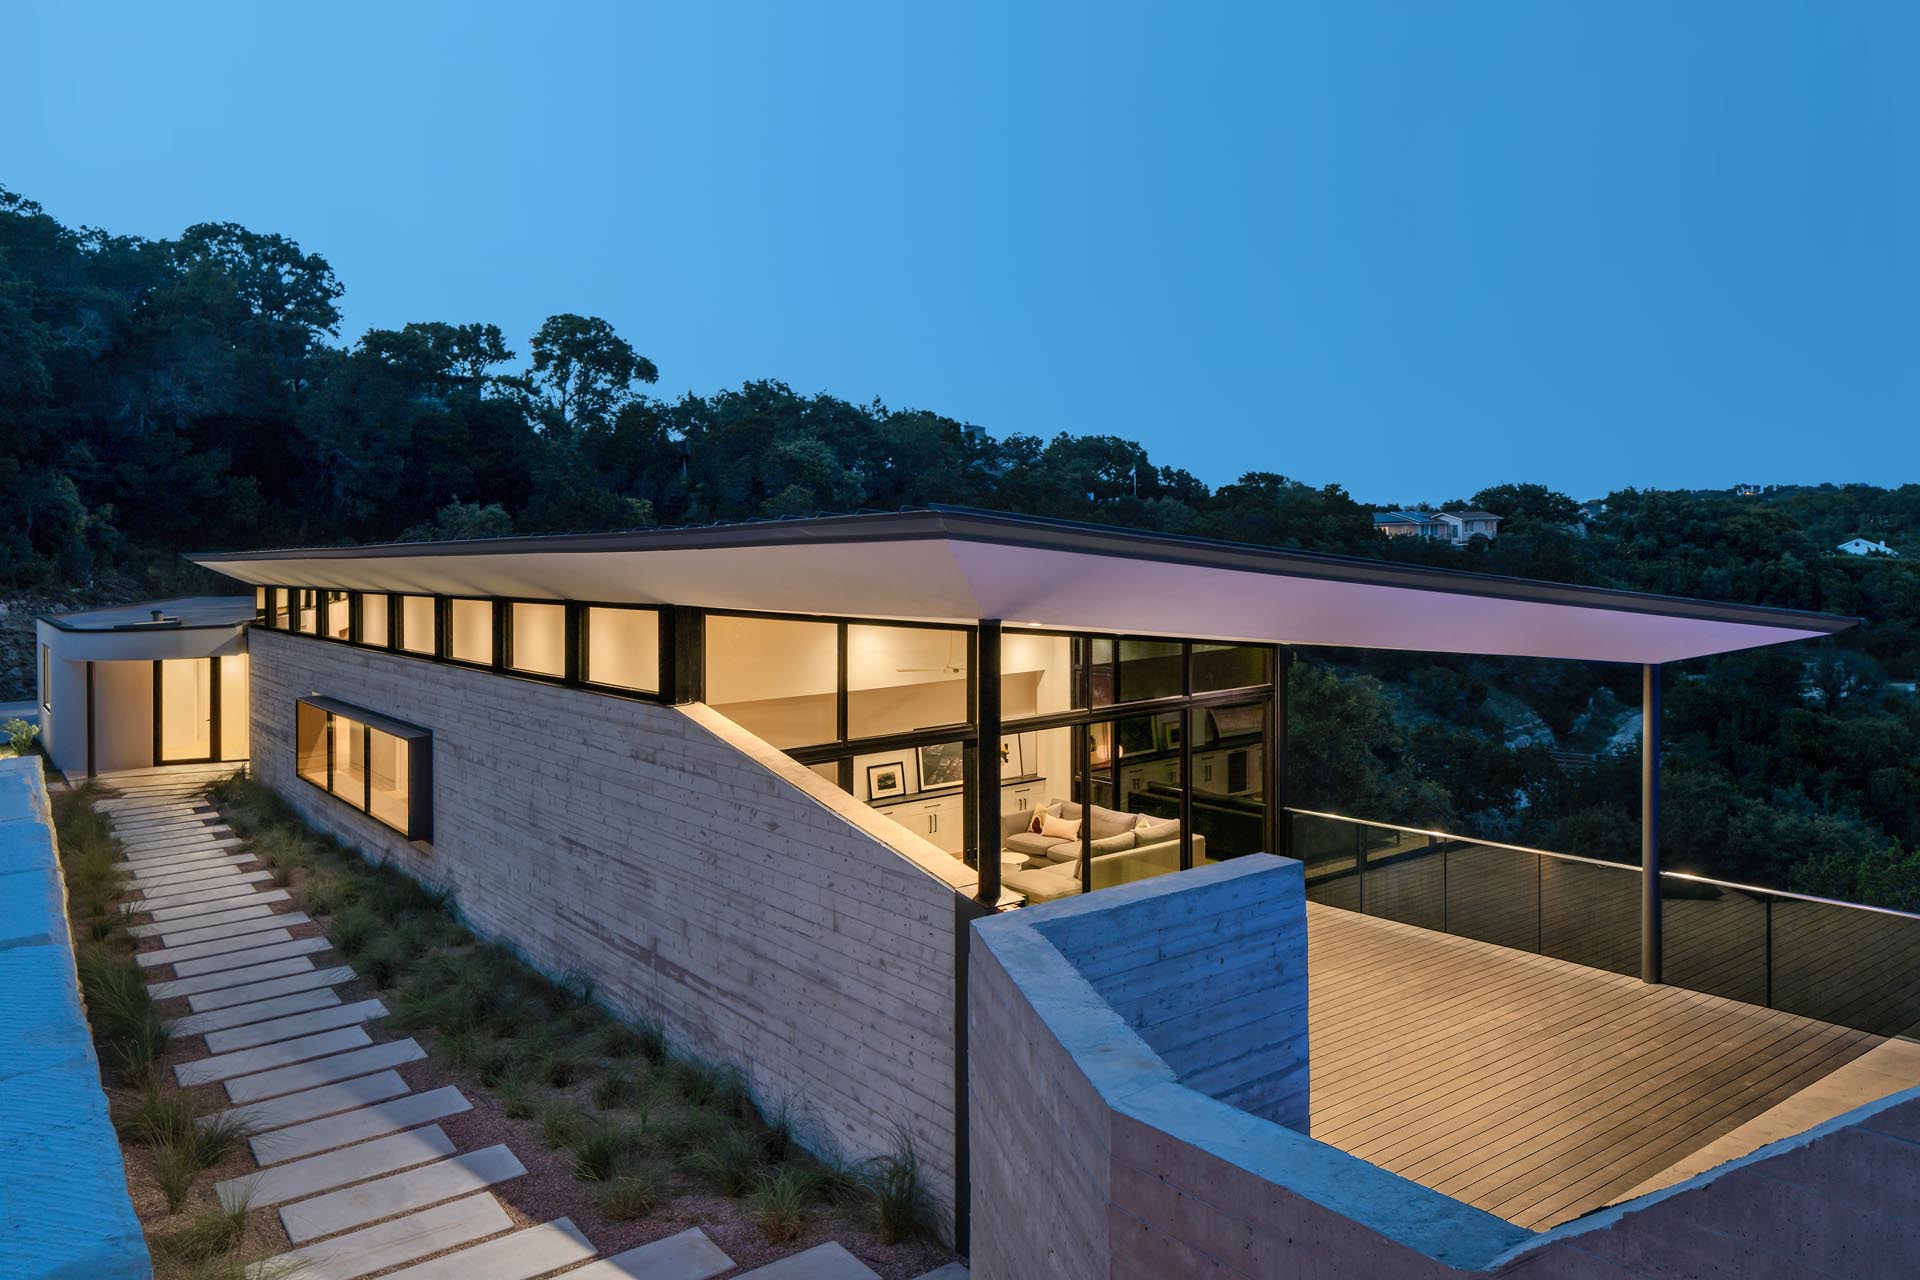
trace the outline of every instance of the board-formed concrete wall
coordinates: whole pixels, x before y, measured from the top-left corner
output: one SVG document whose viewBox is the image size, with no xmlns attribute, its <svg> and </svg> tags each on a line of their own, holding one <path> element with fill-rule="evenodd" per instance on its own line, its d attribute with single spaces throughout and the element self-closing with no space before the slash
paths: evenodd
<svg viewBox="0 0 1920 1280">
<path fill-rule="evenodd" d="M 80 994 L 67 922 L 64 884 L 56 859 L 50 808 L 38 756 L 0 761 L 0 1233 L 0 1276 L 22 1280 L 138 1280 L 151 1274 L 148 1252 L 134 1213 Z"/>
<path fill-rule="evenodd" d="M 762 1106 L 792 1105 L 803 1140 L 861 1158 L 895 1149 L 899 1131 L 910 1136 L 939 1198 L 950 1203 L 955 1172 L 956 889 L 967 881 L 966 868 L 703 707 L 671 708 L 255 629 L 252 638 L 253 771 L 316 825 L 454 895 L 461 917 L 481 934 L 507 943 L 549 974 L 582 971 L 615 1009 L 658 1017 L 687 1048 L 743 1067 Z M 433 730 L 433 842 L 414 845 L 298 778 L 294 770 L 294 701 L 308 693 L 332 697 Z"/>
<path fill-rule="evenodd" d="M 1192 975 L 1185 1004 L 1196 1011 L 1210 1007 L 1206 976 L 1220 966 L 1258 972 L 1238 960 L 1245 941 L 1238 921 L 1218 921 L 1210 934 L 1197 925 L 1227 900 L 1236 915 L 1303 914 L 1298 863 L 1260 855 L 975 923 L 969 966 L 973 1235 L 972 1274 L 979 1280 L 1172 1280 L 1176 1278 L 1457 1280 L 1484 1275 L 1526 1280 L 1674 1280 L 1896 1276 L 1920 1274 L 1920 1236 L 1911 1209 L 1920 1198 L 1920 1088 L 1894 1095 L 1678 1184 L 1538 1234 L 1451 1199 L 1192 1087 L 1150 1041 L 1159 1028 L 1113 971 L 1153 972 L 1153 1008 L 1179 1007 L 1177 972 Z M 1282 1017 L 1267 1028 L 1280 1064 L 1292 1060 L 1294 1032 Z M 1230 999 L 1217 1004 L 1223 1034 L 1248 1022 L 1249 1007 Z M 1197 1040 L 1184 1036 L 1171 1046 L 1176 1057 Z M 1114 926 L 1096 946 L 1100 920 Z"/>
</svg>

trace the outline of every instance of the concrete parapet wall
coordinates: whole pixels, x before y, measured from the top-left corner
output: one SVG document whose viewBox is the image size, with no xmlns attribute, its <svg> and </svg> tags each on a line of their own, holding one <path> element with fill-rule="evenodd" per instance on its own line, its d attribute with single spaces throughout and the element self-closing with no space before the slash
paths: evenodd
<svg viewBox="0 0 1920 1280">
<path fill-rule="evenodd" d="M 317 826 L 453 895 L 464 920 L 552 975 L 583 972 L 615 1009 L 659 1018 L 680 1045 L 742 1067 L 763 1107 L 789 1106 L 808 1145 L 862 1157 L 892 1150 L 903 1132 L 911 1138 L 937 1196 L 950 1206 L 956 1171 L 956 889 L 971 878 L 962 865 L 703 707 L 668 707 L 256 629 L 252 644 L 253 771 Z M 318 692 L 432 730 L 434 839 L 412 844 L 295 775 L 294 700 Z"/>
<path fill-rule="evenodd" d="M 150 1259 L 130 1200 L 118 1141 L 114 1133 L 78 985 L 49 804 L 38 756 L 0 761 L 0 1030 L 0 1244 L 0 1276 L 25 1280 L 120 1280 L 151 1275 Z"/>
<path fill-rule="evenodd" d="M 1911 1211 L 1920 1200 L 1920 1089 L 1892 1096 L 1679 1184 L 1539 1234 L 1506 1222 L 1222 1100 L 1232 1087 L 1197 1089 L 1174 1062 L 1208 1080 L 1210 1052 L 1229 1062 L 1260 1063 L 1263 1051 L 1231 1030 L 1261 1028 L 1274 1060 L 1270 1071 L 1235 1069 L 1230 1078 L 1285 1077 L 1304 1036 L 1304 995 L 1296 1004 L 1286 942 L 1267 954 L 1256 935 L 1305 923 L 1299 864 L 1260 855 L 975 923 L 968 976 L 974 1275 L 979 1280 L 1172 1280 L 1177 1277 L 1432 1279 L 1495 1275 L 1537 1280 L 1699 1280 L 1704 1277 L 1908 1276 L 1920 1271 L 1920 1234 Z M 1251 994 L 1265 965 L 1279 990 L 1268 1010 Z M 1208 1009 L 1223 1029 L 1207 1034 Z"/>
</svg>

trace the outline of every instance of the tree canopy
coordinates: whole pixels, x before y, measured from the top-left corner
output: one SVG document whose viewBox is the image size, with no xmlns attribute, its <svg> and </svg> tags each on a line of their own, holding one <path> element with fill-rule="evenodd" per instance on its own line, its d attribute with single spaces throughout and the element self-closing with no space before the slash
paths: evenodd
<svg viewBox="0 0 1920 1280">
<path fill-rule="evenodd" d="M 1500 536 L 1461 548 L 1376 534 L 1368 506 L 1339 485 L 1310 485 L 1264 469 L 1214 489 L 1132 441 L 1106 434 L 998 435 L 931 410 L 854 401 L 766 381 L 670 400 L 652 395 L 660 370 L 602 317 L 553 314 L 529 338 L 525 363 L 496 323 L 423 320 L 340 341 L 342 284 L 324 258 L 284 237 L 225 223 L 199 224 L 166 241 L 63 226 L 31 201 L 0 188 L 0 478 L 14 517 L 0 527 L 0 590 L 178 580 L 181 550 L 645 526 L 947 503 L 1531 577 L 1857 615 L 1867 624 L 1834 642 L 1689 664 L 1669 678 L 1669 831 L 1675 859 L 1704 872 L 1920 907 L 1920 715 L 1910 689 L 1920 662 L 1920 485 L 1783 487 L 1756 494 L 1626 490 L 1583 502 L 1535 483 L 1496 484 L 1457 502 L 1503 516 Z M 1624 673 L 1584 665 L 1329 652 L 1304 654 L 1294 686 L 1294 800 L 1382 820 L 1440 824 L 1607 857 L 1635 854 L 1632 689 Z M 1857 535 L 1890 543 L 1902 558 L 1837 556 L 1835 545 Z"/>
</svg>

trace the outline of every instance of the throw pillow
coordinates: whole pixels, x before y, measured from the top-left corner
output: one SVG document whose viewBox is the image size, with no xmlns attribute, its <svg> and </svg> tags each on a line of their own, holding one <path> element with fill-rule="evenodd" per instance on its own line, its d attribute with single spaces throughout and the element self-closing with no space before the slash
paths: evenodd
<svg viewBox="0 0 1920 1280">
<path fill-rule="evenodd" d="M 1143 815 L 1136 830 L 1139 843 L 1143 846 L 1178 840 L 1180 828 L 1178 819 L 1157 820 Z"/>
<path fill-rule="evenodd" d="M 1053 838 L 1075 840 L 1079 838 L 1080 824 L 1078 820 L 1069 820 L 1046 815 L 1042 820 L 1040 834 Z"/>
</svg>

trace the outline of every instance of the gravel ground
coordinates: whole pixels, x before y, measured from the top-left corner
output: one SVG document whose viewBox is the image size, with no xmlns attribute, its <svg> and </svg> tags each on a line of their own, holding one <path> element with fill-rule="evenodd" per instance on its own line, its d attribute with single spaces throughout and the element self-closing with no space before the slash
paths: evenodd
<svg viewBox="0 0 1920 1280">
<path fill-rule="evenodd" d="M 596 1184 L 574 1179 L 568 1151 L 550 1149 L 542 1139 L 538 1120 L 508 1118 L 494 1093 L 471 1074 L 453 1069 L 437 1051 L 433 1032 L 388 1030 L 377 1021 L 366 1026 L 376 1042 L 415 1037 L 430 1056 L 398 1070 L 415 1092 L 455 1084 L 473 1105 L 472 1110 L 437 1122 L 463 1153 L 504 1142 L 528 1169 L 527 1174 L 492 1188 L 517 1225 L 532 1225 L 569 1216 L 604 1257 L 697 1225 L 744 1270 L 835 1239 L 887 1280 L 911 1280 L 953 1259 L 950 1249 L 931 1243 L 882 1245 L 857 1213 L 816 1205 L 803 1236 L 791 1243 L 771 1244 L 751 1221 L 746 1202 L 712 1194 L 675 1175 L 666 1203 L 643 1220 L 620 1222 L 605 1217 L 595 1199 Z M 151 1238 L 176 1229 L 216 1202 L 211 1188 L 217 1181 L 251 1172 L 255 1167 L 243 1143 L 219 1168 L 201 1176 L 181 1214 L 169 1215 L 153 1176 L 151 1158 L 142 1146 L 122 1145 L 135 1207 Z M 266 1209 L 250 1214 L 245 1246 L 249 1256 L 271 1255 L 289 1247 L 276 1211 Z M 565 1100 L 594 1115 L 589 1080 L 563 1089 L 538 1089 L 538 1102 Z M 174 1065 L 209 1056 L 202 1036 L 183 1037 L 166 1059 L 169 1078 Z M 188 1090 L 197 1107 L 211 1111 L 231 1106 L 220 1083 Z M 362 979 L 334 988 L 343 1002 L 391 996 Z M 177 1017 L 189 1012 L 184 996 L 160 1002 L 162 1016 Z M 304 872 L 295 871 L 289 889 L 295 899 L 278 909 L 299 909 Z M 290 929 L 295 938 L 322 935 L 322 922 Z M 159 938 L 139 939 L 138 952 L 161 948 Z M 173 976 L 170 965 L 149 972 L 149 981 Z M 318 963 L 346 962 L 323 956 Z"/>
</svg>

